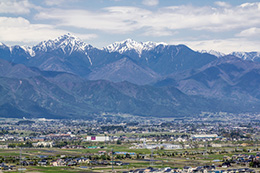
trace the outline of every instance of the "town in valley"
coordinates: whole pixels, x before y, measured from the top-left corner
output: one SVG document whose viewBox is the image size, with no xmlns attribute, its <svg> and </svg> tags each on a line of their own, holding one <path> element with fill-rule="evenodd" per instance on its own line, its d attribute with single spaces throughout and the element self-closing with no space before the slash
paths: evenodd
<svg viewBox="0 0 260 173">
<path fill-rule="evenodd" d="M 242 114 L 238 116 L 234 114 L 224 113 L 212 113 L 204 112 L 198 116 L 191 118 L 151 118 L 127 115 L 109 115 L 111 114 L 97 115 L 95 119 L 82 120 L 60 119 L 51 119 L 41 118 L 29 119 L 25 118 L 21 119 L 1 118 L 0 123 L 0 154 L 1 170 L 10 172 L 25 171 L 31 172 L 36 171 L 56 170 L 58 172 L 255 172 L 259 171 L 260 159 L 260 147 L 259 143 L 260 131 L 259 127 L 260 121 L 260 115 Z"/>
</svg>

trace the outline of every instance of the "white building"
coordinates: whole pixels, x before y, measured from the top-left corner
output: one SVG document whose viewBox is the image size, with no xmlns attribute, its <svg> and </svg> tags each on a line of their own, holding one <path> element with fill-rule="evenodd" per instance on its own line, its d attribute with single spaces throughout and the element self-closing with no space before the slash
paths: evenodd
<svg viewBox="0 0 260 173">
<path fill-rule="evenodd" d="M 36 142 L 38 143 L 33 143 L 31 144 L 35 147 L 41 147 L 39 146 L 46 147 L 53 147 L 53 142 Z"/>
<path fill-rule="evenodd" d="M 181 145 L 169 144 L 156 144 L 150 145 L 144 144 L 144 147 L 142 148 L 150 149 L 163 148 L 167 150 L 180 149 L 182 149 L 182 146 Z"/>
<path fill-rule="evenodd" d="M 191 138 L 218 138 L 218 135 L 216 134 L 200 134 L 196 135 L 191 135 Z"/>
<path fill-rule="evenodd" d="M 110 141 L 110 137 L 108 136 L 87 136 L 85 140 L 84 141 L 99 142 L 103 142 Z"/>
</svg>

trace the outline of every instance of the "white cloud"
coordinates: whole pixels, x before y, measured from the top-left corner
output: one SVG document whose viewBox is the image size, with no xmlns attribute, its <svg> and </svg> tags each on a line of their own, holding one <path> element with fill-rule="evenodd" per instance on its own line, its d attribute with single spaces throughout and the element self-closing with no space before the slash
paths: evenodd
<svg viewBox="0 0 260 173">
<path fill-rule="evenodd" d="M 69 26 L 81 28 L 99 30 L 111 33 L 119 33 L 123 34 L 132 32 L 137 30 L 146 29 L 150 31 L 145 34 L 150 32 L 152 34 L 166 31 L 170 31 L 174 33 L 174 31 L 183 29 L 216 32 L 233 31 L 231 30 L 237 29 L 260 26 L 260 3 L 243 4 L 239 6 L 226 8 L 226 5 L 221 2 L 217 2 L 222 6 L 215 8 L 209 6 L 199 7 L 195 7 L 190 5 L 178 6 L 173 6 L 164 8 L 154 11 L 133 7 L 121 7 L 123 6 L 105 8 L 99 11 L 75 10 L 69 10 L 55 9 L 43 11 L 37 15 L 37 19 L 53 19 L 60 26 Z"/>
<path fill-rule="evenodd" d="M 34 44 L 44 40 L 57 37 L 63 34 L 68 33 L 68 31 L 54 28 L 53 26 L 44 24 L 32 24 L 27 20 L 21 17 L 16 18 L 6 17 L 0 17 L 0 38 L 1 42 L 8 42 L 12 43 L 21 42 L 32 44 L 33 43 Z M 85 40 L 94 38 L 97 36 L 93 34 L 80 34 L 79 37 Z M 74 34 L 77 35 L 79 34 Z"/>
<path fill-rule="evenodd" d="M 45 0 L 45 4 L 49 6 L 52 6 L 59 5 L 65 2 L 65 0 Z"/>
<path fill-rule="evenodd" d="M 157 6 L 159 4 L 159 0 L 143 0 L 142 3 L 147 6 Z"/>
<path fill-rule="evenodd" d="M 167 28 L 166 23 L 171 24 L 167 27 L 170 29 L 181 29 L 202 30 L 211 31 L 215 32 L 228 31 L 235 29 L 240 28 L 257 25 L 260 25 L 260 21 L 258 20 L 260 16 L 260 8 L 258 8 L 260 3 L 253 3 L 249 9 L 245 8 L 242 6 L 238 6 L 230 8 L 221 7 L 215 8 L 207 6 L 203 7 L 185 6 L 177 6 L 169 7 L 162 9 L 160 15 L 161 21 L 161 25 L 165 25 Z"/>
<path fill-rule="evenodd" d="M 215 4 L 221 7 L 226 7 L 227 8 L 232 6 L 229 4 L 229 3 L 221 1 L 217 1 L 216 3 L 215 1 Z"/>
<path fill-rule="evenodd" d="M 165 30 L 160 30 L 148 29 L 146 30 L 145 30 L 143 35 L 146 36 L 160 37 L 163 36 L 171 36 L 179 32 L 175 31 L 174 33 L 173 31 Z"/>
<path fill-rule="evenodd" d="M 260 2 L 252 3 L 245 3 L 237 6 L 233 6 L 223 1 L 219 1 L 215 2 L 215 6 L 199 6 L 187 5 L 173 6 L 149 10 L 142 8 L 127 6 L 116 6 L 93 10 L 73 9 L 46 8 L 37 7 L 31 4 L 26 0 L 14 1 L 0 0 L 0 12 L 5 13 L 28 14 L 32 8 L 38 10 L 37 16 L 34 16 L 34 21 L 47 23 L 45 24 L 32 24 L 23 17 L 17 18 L 0 17 L 0 40 L 12 42 L 18 41 L 23 42 L 36 42 L 55 37 L 68 32 L 67 29 L 71 29 L 83 31 L 88 30 L 92 30 L 102 34 L 107 33 L 118 38 L 118 34 L 122 34 L 120 37 L 124 34 L 137 35 L 141 37 L 149 37 L 176 36 L 177 39 L 185 32 L 196 40 L 200 39 L 202 35 L 206 35 L 202 38 L 208 40 L 201 41 L 179 40 L 179 43 L 187 44 L 196 49 L 215 49 L 224 52 L 241 49 L 242 50 L 257 50 L 255 45 L 259 45 L 260 25 Z M 64 0 L 50 1 L 52 0 L 44 0 L 45 4 L 52 6 L 59 5 L 63 2 L 68 2 Z M 94 34 L 84 34 L 79 36 L 84 39 L 90 39 L 98 36 Z M 230 39 L 221 40 L 219 35 L 223 37 L 228 34 Z M 160 1 L 154 1 L 153 4 L 156 5 Z M 150 6 L 152 1 L 146 1 L 151 3 Z"/>
<path fill-rule="evenodd" d="M 57 25 L 62 26 L 69 26 L 87 29 L 91 29 L 104 31 L 104 32 L 121 34 L 128 33 L 134 31 L 143 27 L 143 26 L 140 22 L 143 17 L 151 15 L 151 12 L 143 9 L 132 7 L 110 7 L 106 8 L 99 12 L 94 12 L 83 10 L 66 10 L 56 9 L 44 11 L 40 13 L 36 16 L 36 19 L 48 19 L 58 20 Z"/>
<path fill-rule="evenodd" d="M 237 35 L 237 36 L 242 37 L 254 37 L 259 38 L 260 36 L 260 28 L 253 27 L 242 31 L 238 34 Z"/>
<path fill-rule="evenodd" d="M 14 0 L 0 0 L 0 13 L 7 13 L 22 14 L 26 14 L 30 13 L 30 7 L 31 9 L 34 5 L 28 2 L 28 0 L 18 0 L 20 1 Z"/>
</svg>

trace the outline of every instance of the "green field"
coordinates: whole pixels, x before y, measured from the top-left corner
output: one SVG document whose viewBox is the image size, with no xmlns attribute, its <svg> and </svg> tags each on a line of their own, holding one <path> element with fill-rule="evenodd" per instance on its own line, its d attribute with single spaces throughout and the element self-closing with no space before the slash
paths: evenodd
<svg viewBox="0 0 260 173">
<path fill-rule="evenodd" d="M 129 147 L 133 145 L 127 144 L 123 145 L 109 144 L 104 144 L 102 149 L 70 149 L 48 148 L 41 148 L 37 149 L 33 148 L 22 148 L 22 160 L 40 160 L 39 156 L 44 155 L 49 161 L 54 160 L 58 158 L 62 155 L 73 158 L 78 157 L 87 157 L 91 154 L 99 153 L 97 151 L 107 151 L 108 154 L 111 150 L 116 151 L 133 152 L 137 154 L 143 155 L 148 160 L 143 160 L 135 158 L 129 159 L 120 159 L 121 162 L 129 163 L 129 165 L 119 166 L 114 166 L 114 169 L 119 170 L 127 170 L 141 168 L 145 168 L 150 166 L 159 168 L 164 167 L 181 168 L 185 166 L 190 166 L 194 167 L 196 166 L 211 165 L 213 164 L 218 165 L 224 162 L 215 162 L 212 160 L 218 160 L 222 161 L 223 157 L 227 156 L 231 157 L 235 154 L 256 154 L 257 150 L 256 149 L 250 153 L 240 151 L 254 148 L 251 147 L 240 147 L 238 151 L 240 152 L 236 151 L 237 147 L 230 147 L 216 148 L 208 147 L 206 151 L 212 151 L 212 153 L 202 154 L 206 148 L 189 149 L 169 150 L 154 149 L 152 158 L 150 155 L 152 150 L 144 149 L 129 149 Z M 74 167 L 57 167 L 45 166 L 47 167 L 39 166 L 25 166 L 27 172 L 41 173 L 46 172 L 63 172 L 67 173 L 72 172 L 102 172 L 103 169 L 106 172 L 108 172 L 112 169 L 111 165 L 102 166 L 96 165 L 81 164 Z M 20 148 L 16 148 L 14 149 L 0 149 L 0 159 L 19 158 L 20 154 Z M 16 165 L 16 169 L 20 166 L 16 163 L 9 161 L 10 162 L 3 161 L 10 165 Z M 80 168 L 80 166 L 86 166 L 89 168 Z M 114 160 L 120 160 L 116 159 L 116 155 L 114 155 Z M 153 159 L 155 161 L 150 161 L 149 159 Z M 92 158 L 97 158 L 96 156 Z"/>
</svg>

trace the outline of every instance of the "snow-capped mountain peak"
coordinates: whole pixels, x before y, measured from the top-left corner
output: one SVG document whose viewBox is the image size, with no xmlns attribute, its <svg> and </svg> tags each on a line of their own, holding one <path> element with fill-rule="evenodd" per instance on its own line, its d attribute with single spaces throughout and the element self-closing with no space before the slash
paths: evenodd
<svg viewBox="0 0 260 173">
<path fill-rule="evenodd" d="M 4 48 L 9 47 L 7 45 L 1 42 L 0 43 L 0 47 L 6 47 Z"/>
<path fill-rule="evenodd" d="M 35 52 L 32 47 L 28 46 L 21 46 L 17 45 L 11 46 L 7 46 L 3 44 L 3 46 L 4 46 L 9 49 L 9 50 L 11 54 L 18 51 L 24 51 L 24 53 L 28 56 L 27 59 L 31 59 L 30 58 L 35 56 Z"/>
<path fill-rule="evenodd" d="M 235 56 L 244 60 L 255 61 L 259 61 L 260 59 L 260 52 L 233 52 L 229 55 L 231 55 Z"/>
<path fill-rule="evenodd" d="M 69 33 L 67 34 L 66 34 L 57 38 L 46 41 L 44 41 L 33 47 L 33 50 L 38 51 L 43 51 L 45 52 L 53 50 L 62 49 L 63 53 L 66 54 L 70 54 L 74 51 L 83 51 L 93 46 L 87 44 L 81 40 L 77 37 Z"/>
<path fill-rule="evenodd" d="M 164 43 L 156 43 L 148 41 L 149 42 L 137 42 L 131 39 L 127 39 L 121 42 L 116 42 L 107 46 L 102 49 L 105 50 L 109 52 L 118 52 L 122 54 L 123 53 L 127 51 L 131 51 L 132 50 L 136 51 L 139 55 L 143 53 L 141 52 L 145 50 L 150 50 L 155 48 L 157 46 L 161 44 L 167 45 Z"/>
<path fill-rule="evenodd" d="M 24 51 L 28 53 L 31 57 L 34 57 L 35 56 L 35 52 L 32 47 L 28 46 L 20 46 L 23 50 L 24 48 Z"/>
<path fill-rule="evenodd" d="M 222 57 L 226 55 L 225 53 L 224 55 L 224 53 L 213 50 L 202 50 L 198 52 L 203 53 L 207 53 L 215 56 L 219 58 L 220 57 Z"/>
</svg>

